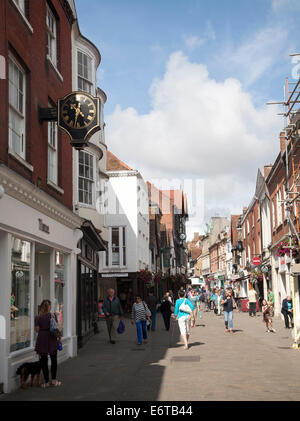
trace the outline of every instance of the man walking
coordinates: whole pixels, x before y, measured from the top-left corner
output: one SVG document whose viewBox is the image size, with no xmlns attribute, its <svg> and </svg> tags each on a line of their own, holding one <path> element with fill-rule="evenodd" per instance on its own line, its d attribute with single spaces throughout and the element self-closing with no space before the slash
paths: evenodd
<svg viewBox="0 0 300 421">
<path fill-rule="evenodd" d="M 124 314 L 119 298 L 115 294 L 114 289 L 110 288 L 106 291 L 108 292 L 108 297 L 104 300 L 103 305 L 103 309 L 105 316 L 109 336 L 111 344 L 115 344 L 116 337 L 117 321 L 118 316 L 121 320 Z"/>
<path fill-rule="evenodd" d="M 257 294 L 256 290 L 252 287 L 253 288 L 249 289 L 248 295 L 249 301 L 249 316 L 255 317 L 256 315 L 256 310 Z"/>
<path fill-rule="evenodd" d="M 153 291 L 149 291 L 148 295 L 146 299 L 146 302 L 151 312 L 151 331 L 155 331 L 156 323 L 156 313 L 158 301 L 157 297 L 155 296 L 154 295 Z M 150 330 L 150 326 L 149 324 L 149 328 Z"/>
</svg>

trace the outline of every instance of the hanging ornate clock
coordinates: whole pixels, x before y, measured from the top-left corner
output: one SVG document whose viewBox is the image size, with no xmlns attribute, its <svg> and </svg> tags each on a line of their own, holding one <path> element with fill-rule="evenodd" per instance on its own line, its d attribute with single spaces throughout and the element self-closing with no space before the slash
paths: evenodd
<svg viewBox="0 0 300 421">
<path fill-rule="evenodd" d="M 58 100 L 58 126 L 63 130 L 68 133 L 71 139 L 71 145 L 77 149 L 82 149 L 88 145 L 88 141 L 93 134 L 100 130 L 100 100 L 85 92 L 72 92 L 62 99 Z"/>
</svg>

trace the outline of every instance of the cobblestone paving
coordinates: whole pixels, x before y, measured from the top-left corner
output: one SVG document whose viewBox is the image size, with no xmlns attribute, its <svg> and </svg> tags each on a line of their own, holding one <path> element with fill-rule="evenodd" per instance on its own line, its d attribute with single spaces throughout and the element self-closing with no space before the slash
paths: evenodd
<svg viewBox="0 0 300 421">
<path fill-rule="evenodd" d="M 164 330 L 161 316 L 159 313 L 157 330 L 149 335 L 149 343 L 140 347 L 136 345 L 135 328 L 126 320 L 126 332 L 118 337 L 118 342 L 114 345 L 108 344 L 105 323 L 101 324 L 101 331 L 87 343 L 76 358 L 70 359 L 58 367 L 58 378 L 63 381 L 63 386 L 46 390 L 31 388 L 0 396 L 0 401 L 31 400 L 87 400 L 116 401 L 139 400 L 178 401 L 219 400 L 296 400 L 300 400 L 300 351 L 291 349 L 292 340 L 291 331 L 284 328 L 284 322 L 280 319 L 273 320 L 276 333 L 267 333 L 260 312 L 256 318 L 251 318 L 245 313 L 234 314 L 234 334 L 225 333 L 223 318 L 216 316 L 211 312 L 203 312 L 203 318 L 198 320 L 196 328 L 191 329 L 190 349 L 184 350 L 179 338 L 179 332 L 176 320 L 172 322 L 170 333 Z"/>
</svg>

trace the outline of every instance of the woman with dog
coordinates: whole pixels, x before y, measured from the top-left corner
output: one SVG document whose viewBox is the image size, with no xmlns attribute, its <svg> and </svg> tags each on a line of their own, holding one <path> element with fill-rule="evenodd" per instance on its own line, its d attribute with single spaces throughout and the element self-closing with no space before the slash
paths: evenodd
<svg viewBox="0 0 300 421">
<path fill-rule="evenodd" d="M 44 300 L 41 304 L 40 308 L 39 313 L 35 320 L 35 330 L 38 334 L 35 349 L 40 358 L 42 370 L 44 376 L 45 382 L 42 386 L 43 388 L 47 388 L 51 386 L 60 386 L 61 382 L 56 379 L 57 369 L 57 350 L 60 339 L 60 337 L 54 336 L 50 331 L 50 321 L 53 316 L 57 324 L 58 322 L 57 318 L 55 314 L 51 314 L 51 300 Z M 49 383 L 48 355 L 50 355 L 51 363 L 51 377 L 52 381 Z"/>
</svg>

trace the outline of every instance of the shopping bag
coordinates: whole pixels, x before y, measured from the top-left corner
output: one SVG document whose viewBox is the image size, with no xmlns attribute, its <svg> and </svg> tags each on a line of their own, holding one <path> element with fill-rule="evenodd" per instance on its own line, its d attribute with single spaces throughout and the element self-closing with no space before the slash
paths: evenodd
<svg viewBox="0 0 300 421">
<path fill-rule="evenodd" d="M 125 329 L 125 325 L 123 321 L 121 319 L 118 327 L 117 330 L 117 332 L 120 334 L 124 333 Z"/>
</svg>

